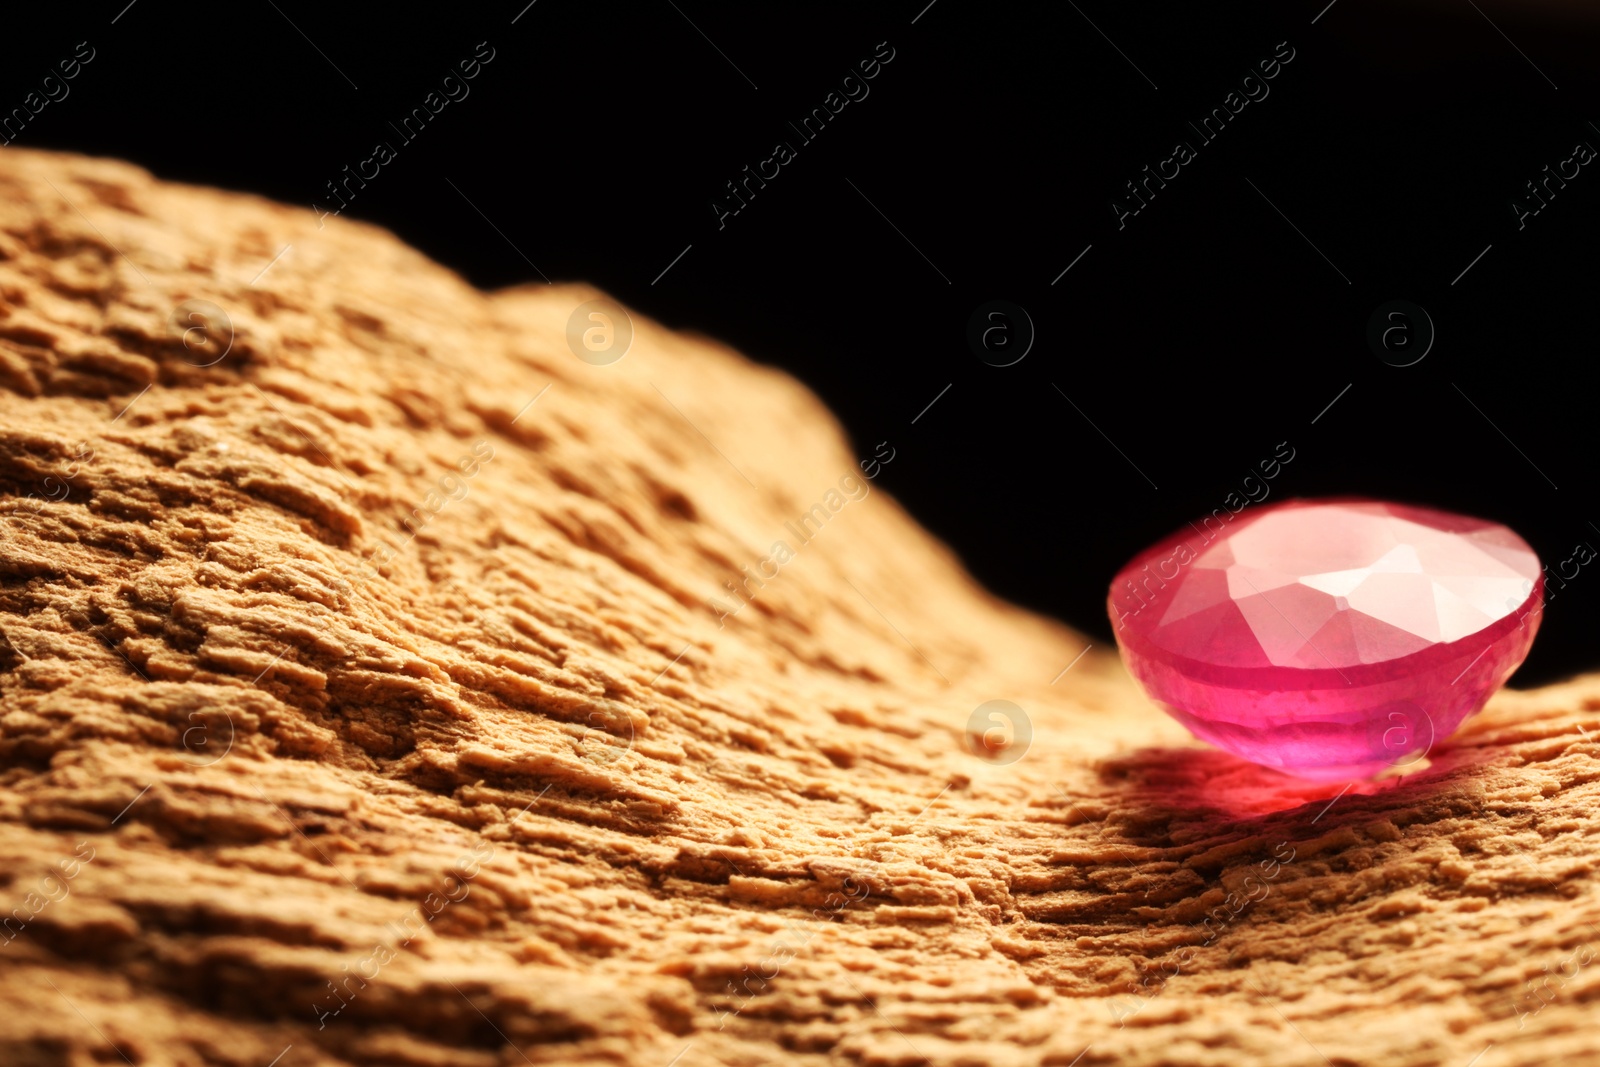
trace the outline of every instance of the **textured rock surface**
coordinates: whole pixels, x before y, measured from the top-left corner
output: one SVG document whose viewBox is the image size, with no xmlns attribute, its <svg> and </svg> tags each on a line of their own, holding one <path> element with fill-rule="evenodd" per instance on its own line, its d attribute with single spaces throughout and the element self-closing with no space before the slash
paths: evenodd
<svg viewBox="0 0 1600 1067">
<path fill-rule="evenodd" d="M 1346 789 L 1300 786 L 1191 743 L 1139 697 L 1113 658 L 1075 634 L 991 599 L 881 491 L 846 501 L 744 609 L 720 623 L 706 602 L 742 577 L 858 464 L 827 413 L 793 381 L 641 319 L 622 362 L 590 367 L 566 348 L 567 317 L 593 292 L 549 286 L 483 295 L 378 230 L 242 197 L 162 184 L 126 165 L 5 150 L 0 156 L 0 1063 L 13 1064 L 525 1064 L 1373 1064 L 1551 1063 L 1594 1059 L 1596 795 L 1600 795 L 1600 677 L 1500 698 L 1411 775 Z M 980 760 L 963 746 L 970 714 L 989 699 L 1014 700 L 1032 718 L 1033 746 L 1016 762 Z M 232 320 L 202 316 L 187 337 L 171 326 L 175 306 L 209 300 Z"/>
</svg>

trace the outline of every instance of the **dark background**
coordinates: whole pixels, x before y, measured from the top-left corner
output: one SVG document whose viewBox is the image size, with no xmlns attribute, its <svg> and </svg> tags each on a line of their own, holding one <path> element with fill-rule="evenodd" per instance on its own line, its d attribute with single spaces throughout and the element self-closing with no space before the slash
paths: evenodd
<svg viewBox="0 0 1600 1067">
<path fill-rule="evenodd" d="M 0 108 L 11 109 L 85 39 L 96 57 L 15 143 L 126 158 L 171 179 L 242 189 L 305 206 L 382 139 L 401 148 L 346 212 L 382 225 L 485 288 L 538 279 L 588 280 L 664 323 L 709 334 L 803 379 L 841 416 L 861 456 L 887 440 L 897 453 L 879 482 L 952 546 L 991 589 L 1109 639 L 1102 598 L 1112 572 L 1139 548 L 1216 507 L 1284 440 L 1296 456 L 1272 484 L 1273 496 L 1363 493 L 1461 510 L 1513 524 L 1553 567 L 1600 533 L 1591 487 L 1594 259 L 1600 168 L 1592 163 L 1520 231 L 1509 201 L 1583 139 L 1600 148 L 1596 94 L 1600 18 L 1569 2 L 1347 0 L 1182 5 L 1085 0 L 1024 6 L 941 0 L 854 6 L 712 4 L 705 0 L 414 5 L 342 5 L 244 0 L 237 5 L 118 0 L 8 16 Z M 1600 599 L 1599 562 L 1558 591 L 1519 683 L 1541 682 L 1591 666 Z M 1432 351 L 1413 367 L 1388 366 L 1366 344 L 1368 315 L 1393 298 L 1423 305 L 1438 330 Z M 979 360 L 965 339 L 971 313 L 994 298 L 1025 307 L 1038 334 L 1025 359 L 1002 369 Z M 412 144 L 400 146 L 390 128 L 484 40 L 496 57 Z M 1284 40 L 1296 55 L 1212 144 L 1202 146 L 1189 128 Z M 812 144 L 789 129 L 885 40 L 895 56 Z M 1199 155 L 1120 231 L 1109 202 L 1183 138 Z M 720 230 L 710 202 L 783 139 L 798 156 Z"/>
</svg>

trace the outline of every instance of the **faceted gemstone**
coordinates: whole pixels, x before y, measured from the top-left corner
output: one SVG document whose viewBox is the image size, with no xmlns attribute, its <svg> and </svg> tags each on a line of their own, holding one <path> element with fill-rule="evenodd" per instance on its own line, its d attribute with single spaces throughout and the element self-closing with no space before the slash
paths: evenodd
<svg viewBox="0 0 1600 1067">
<path fill-rule="evenodd" d="M 1294 500 L 1232 512 L 1224 509 L 1144 551 L 1115 576 L 1107 603 L 1125 663 L 1148 695 L 1198 737 L 1253 762 L 1313 780 L 1350 780 L 1416 761 L 1481 707 L 1525 658 L 1539 625 L 1543 583 L 1539 560 L 1528 544 L 1506 526 L 1430 509 L 1368 500 Z"/>
</svg>

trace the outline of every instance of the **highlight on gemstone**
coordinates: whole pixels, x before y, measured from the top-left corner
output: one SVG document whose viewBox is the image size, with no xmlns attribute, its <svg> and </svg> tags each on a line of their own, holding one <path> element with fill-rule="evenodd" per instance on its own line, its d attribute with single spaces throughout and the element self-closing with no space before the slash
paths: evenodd
<svg viewBox="0 0 1600 1067">
<path fill-rule="evenodd" d="M 1525 659 L 1539 625 L 1544 581 L 1537 555 L 1523 539 L 1503 525 L 1432 509 L 1363 499 L 1292 500 L 1233 513 L 1221 509 L 1141 553 L 1115 576 L 1107 603 L 1125 664 L 1150 698 L 1201 739 L 1256 763 L 1316 781 L 1360 779 L 1419 759 L 1481 707 Z"/>
</svg>

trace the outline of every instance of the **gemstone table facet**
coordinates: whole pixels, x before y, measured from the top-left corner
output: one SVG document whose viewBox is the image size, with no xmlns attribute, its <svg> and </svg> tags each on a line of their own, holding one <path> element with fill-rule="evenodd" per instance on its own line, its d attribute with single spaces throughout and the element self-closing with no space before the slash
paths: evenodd
<svg viewBox="0 0 1600 1067">
<path fill-rule="evenodd" d="M 1526 542 L 1504 525 L 1425 508 L 1367 500 L 1293 500 L 1231 512 L 1223 508 L 1138 555 L 1114 579 L 1107 604 L 1124 661 L 1150 698 L 1200 738 L 1248 760 L 1305 778 L 1328 780 L 1360 779 L 1421 758 L 1481 707 L 1523 661 L 1538 629 L 1544 582 L 1537 556 Z"/>
</svg>

